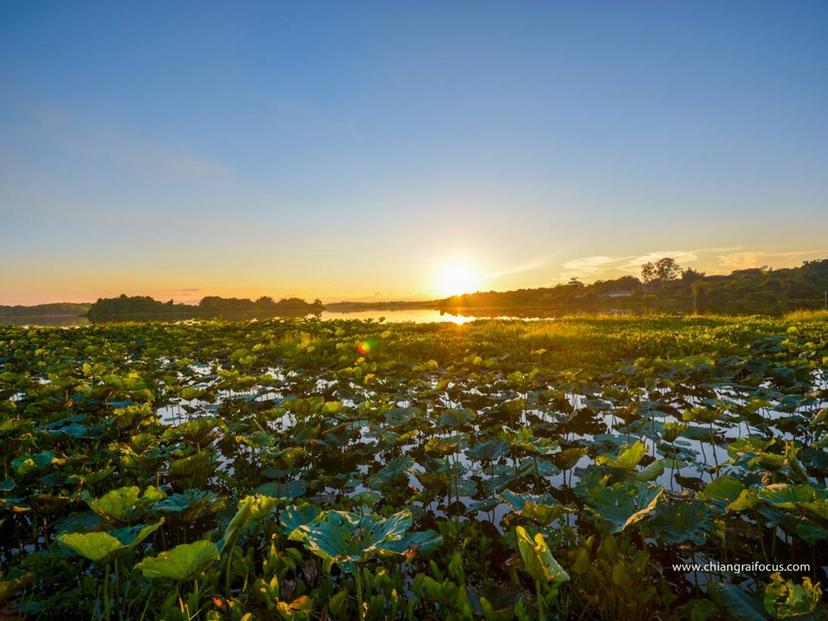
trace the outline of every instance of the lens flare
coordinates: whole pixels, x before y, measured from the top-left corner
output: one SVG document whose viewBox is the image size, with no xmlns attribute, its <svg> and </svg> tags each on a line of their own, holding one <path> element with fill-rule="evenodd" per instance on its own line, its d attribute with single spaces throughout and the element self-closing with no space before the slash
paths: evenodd
<svg viewBox="0 0 828 621">
<path fill-rule="evenodd" d="M 359 341 L 357 345 L 358 350 L 361 355 L 365 355 L 369 353 L 372 349 L 372 343 L 367 340 Z"/>
</svg>

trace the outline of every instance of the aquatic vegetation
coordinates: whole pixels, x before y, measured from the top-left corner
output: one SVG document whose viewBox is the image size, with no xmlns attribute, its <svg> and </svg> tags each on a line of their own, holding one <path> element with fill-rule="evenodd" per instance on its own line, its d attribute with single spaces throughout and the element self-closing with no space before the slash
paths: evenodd
<svg viewBox="0 0 828 621">
<path fill-rule="evenodd" d="M 545 322 L 481 321 L 459 326 L 289 319 L 256 321 L 107 324 L 78 328 L 0 327 L 0 617 L 82 619 L 556 619 L 773 619 L 822 618 L 828 534 L 828 318 L 813 312 L 779 319 L 752 317 L 578 317 Z"/>
</svg>

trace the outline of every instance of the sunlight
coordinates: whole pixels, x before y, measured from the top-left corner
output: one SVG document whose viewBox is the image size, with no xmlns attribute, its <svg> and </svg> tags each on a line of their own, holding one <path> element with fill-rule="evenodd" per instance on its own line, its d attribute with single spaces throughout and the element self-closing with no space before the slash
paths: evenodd
<svg viewBox="0 0 828 621">
<path fill-rule="evenodd" d="M 449 296 L 475 292 L 479 286 L 481 279 L 479 274 L 466 264 L 462 263 L 456 263 L 446 266 L 441 272 L 439 289 L 442 295 Z"/>
</svg>

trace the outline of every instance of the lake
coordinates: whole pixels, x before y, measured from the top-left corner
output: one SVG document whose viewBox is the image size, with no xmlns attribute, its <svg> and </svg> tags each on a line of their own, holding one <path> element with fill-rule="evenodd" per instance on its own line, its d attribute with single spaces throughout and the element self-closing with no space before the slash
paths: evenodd
<svg viewBox="0 0 828 621">
<path fill-rule="evenodd" d="M 368 310 L 347 312 L 337 311 L 323 311 L 320 315 L 321 321 L 338 319 L 353 320 L 378 320 L 382 318 L 389 323 L 411 322 L 420 323 L 443 322 L 462 324 L 481 319 L 510 319 L 537 320 L 543 318 L 538 316 L 526 317 L 521 317 L 505 314 L 499 314 L 495 311 L 491 311 L 484 314 L 475 315 L 470 312 L 453 314 L 433 309 L 413 309 L 409 310 Z M 52 315 L 44 316 L 21 316 L 0 316 L 0 324 L 43 326 L 78 326 L 91 325 L 89 319 L 83 316 Z"/>
</svg>

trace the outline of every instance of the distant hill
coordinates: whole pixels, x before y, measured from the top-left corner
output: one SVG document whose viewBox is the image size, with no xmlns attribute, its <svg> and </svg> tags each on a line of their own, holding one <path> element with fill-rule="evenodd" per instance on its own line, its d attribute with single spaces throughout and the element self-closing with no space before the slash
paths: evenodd
<svg viewBox="0 0 828 621">
<path fill-rule="evenodd" d="M 828 259 L 806 262 L 800 267 L 774 270 L 763 268 L 739 270 L 727 275 L 707 276 L 691 269 L 681 270 L 677 265 L 662 278 L 655 274 L 646 282 L 632 275 L 586 284 L 574 279 L 567 283 L 544 288 L 523 289 L 503 292 L 480 292 L 421 302 L 386 302 L 374 303 L 344 302 L 327 305 L 328 310 L 354 311 L 365 310 L 437 309 L 447 312 L 464 312 L 477 315 L 502 314 L 537 316 L 587 312 L 640 312 L 754 314 L 777 315 L 794 310 L 823 308 L 828 287 Z"/>
<path fill-rule="evenodd" d="M 85 316 L 91 307 L 92 303 L 48 303 L 39 305 L 27 306 L 20 305 L 8 306 L 0 306 L 0 317 L 36 317 L 77 316 Z"/>
<path fill-rule="evenodd" d="M 289 298 L 276 301 L 269 297 L 262 297 L 256 300 L 210 296 L 203 298 L 198 305 L 175 303 L 171 300 L 165 303 L 146 296 L 130 296 L 122 295 L 116 298 L 99 299 L 88 309 L 88 318 L 93 321 L 124 320 L 211 318 L 224 318 L 235 319 L 272 316 L 302 316 L 321 312 L 323 307 L 319 299 L 310 304 L 298 298 Z"/>
</svg>

